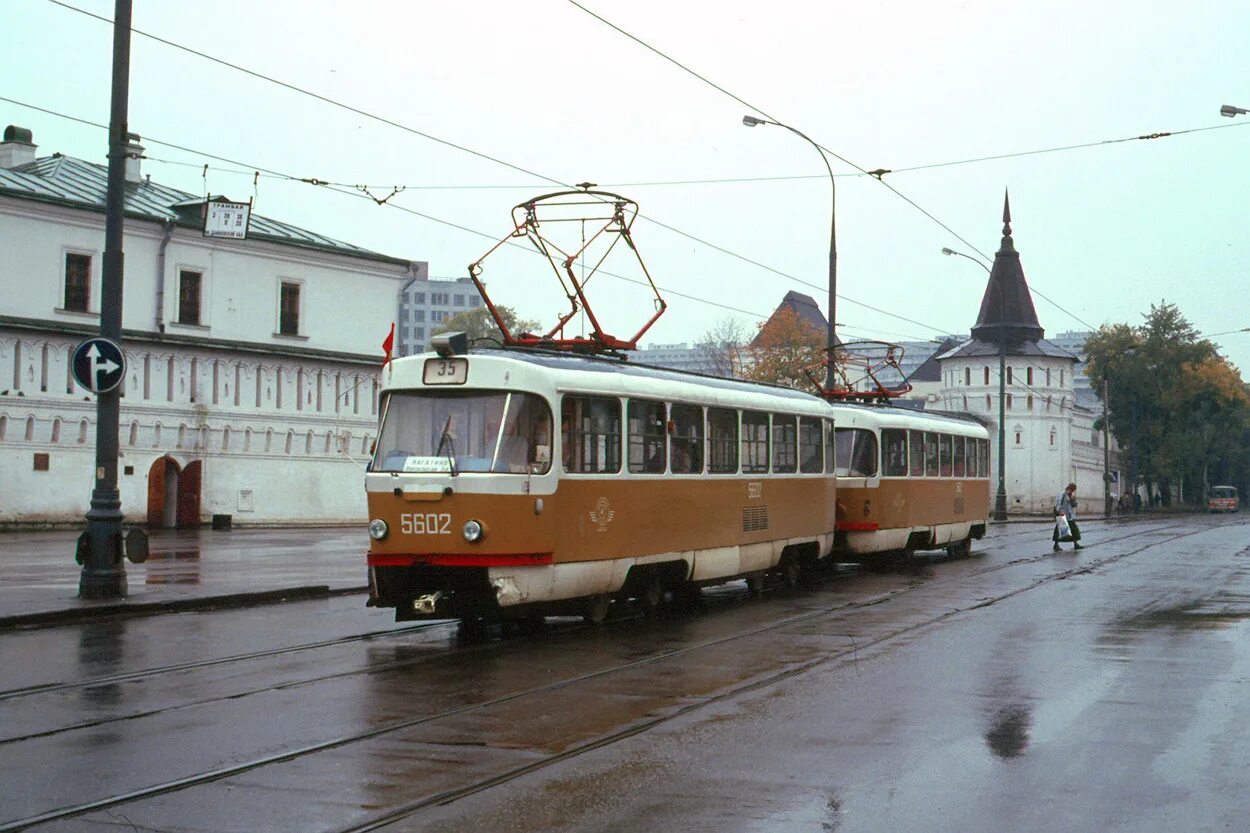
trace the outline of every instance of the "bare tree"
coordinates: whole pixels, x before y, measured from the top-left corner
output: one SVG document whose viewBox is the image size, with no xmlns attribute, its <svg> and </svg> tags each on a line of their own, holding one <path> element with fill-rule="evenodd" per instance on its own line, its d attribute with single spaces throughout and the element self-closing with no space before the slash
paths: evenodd
<svg viewBox="0 0 1250 833">
<path fill-rule="evenodd" d="M 703 335 L 695 346 L 700 350 L 705 372 L 713 375 L 734 378 L 742 375 L 747 358 L 747 327 L 742 321 L 731 316 L 726 316 L 713 324 Z"/>
</svg>

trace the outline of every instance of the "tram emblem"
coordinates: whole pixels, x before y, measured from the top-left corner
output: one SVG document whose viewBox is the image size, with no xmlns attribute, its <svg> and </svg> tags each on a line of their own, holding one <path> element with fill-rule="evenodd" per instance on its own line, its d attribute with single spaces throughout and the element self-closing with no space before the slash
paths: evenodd
<svg viewBox="0 0 1250 833">
<path fill-rule="evenodd" d="M 600 497 L 595 504 L 594 510 L 589 513 L 590 518 L 597 526 L 598 532 L 606 532 L 608 524 L 613 520 L 615 513 L 610 507 L 609 502 L 606 497 Z"/>
</svg>

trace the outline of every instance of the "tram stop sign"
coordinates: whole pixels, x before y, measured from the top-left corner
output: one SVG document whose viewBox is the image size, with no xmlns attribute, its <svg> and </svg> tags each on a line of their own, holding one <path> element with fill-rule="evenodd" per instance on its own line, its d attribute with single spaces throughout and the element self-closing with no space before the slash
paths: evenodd
<svg viewBox="0 0 1250 833">
<path fill-rule="evenodd" d="M 72 358 L 72 374 L 78 384 L 96 394 L 101 394 L 113 390 L 122 382 L 125 372 L 125 361 L 120 345 L 108 339 L 98 337 L 82 342 L 76 349 Z"/>
</svg>

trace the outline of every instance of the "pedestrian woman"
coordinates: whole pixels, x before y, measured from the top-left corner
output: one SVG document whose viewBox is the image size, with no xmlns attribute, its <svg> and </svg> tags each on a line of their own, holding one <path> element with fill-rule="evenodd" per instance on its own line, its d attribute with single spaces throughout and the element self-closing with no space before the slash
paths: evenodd
<svg viewBox="0 0 1250 833">
<path fill-rule="evenodd" d="M 1069 483 L 1056 499 L 1054 511 L 1057 519 L 1061 516 L 1067 520 L 1075 550 L 1083 549 L 1083 546 L 1079 543 L 1081 535 L 1076 520 L 1076 511 L 1077 503 L 1075 499 L 1076 483 Z M 1060 542 L 1060 528 L 1057 520 L 1052 536 L 1054 542 L 1053 551 L 1061 551 Z"/>
</svg>

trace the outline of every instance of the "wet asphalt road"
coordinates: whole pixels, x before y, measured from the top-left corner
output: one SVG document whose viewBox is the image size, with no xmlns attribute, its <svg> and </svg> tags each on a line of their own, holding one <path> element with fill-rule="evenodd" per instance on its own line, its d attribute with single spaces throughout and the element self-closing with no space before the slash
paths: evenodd
<svg viewBox="0 0 1250 833">
<path fill-rule="evenodd" d="M 622 621 L 597 629 L 552 620 L 542 633 L 465 644 L 448 625 L 395 625 L 354 597 L 0 634 L 0 831 L 29 824 L 39 830 L 504 830 L 1117 831 L 1250 829 L 1246 793 L 1250 756 L 1250 517 L 1179 516 L 1089 527 L 1083 553 L 1050 554 L 1047 527 L 1015 524 L 996 530 L 974 557 L 913 570 L 835 578 L 811 589 L 747 598 L 738 585 L 709 594 L 704 612 L 661 622 Z"/>
</svg>

